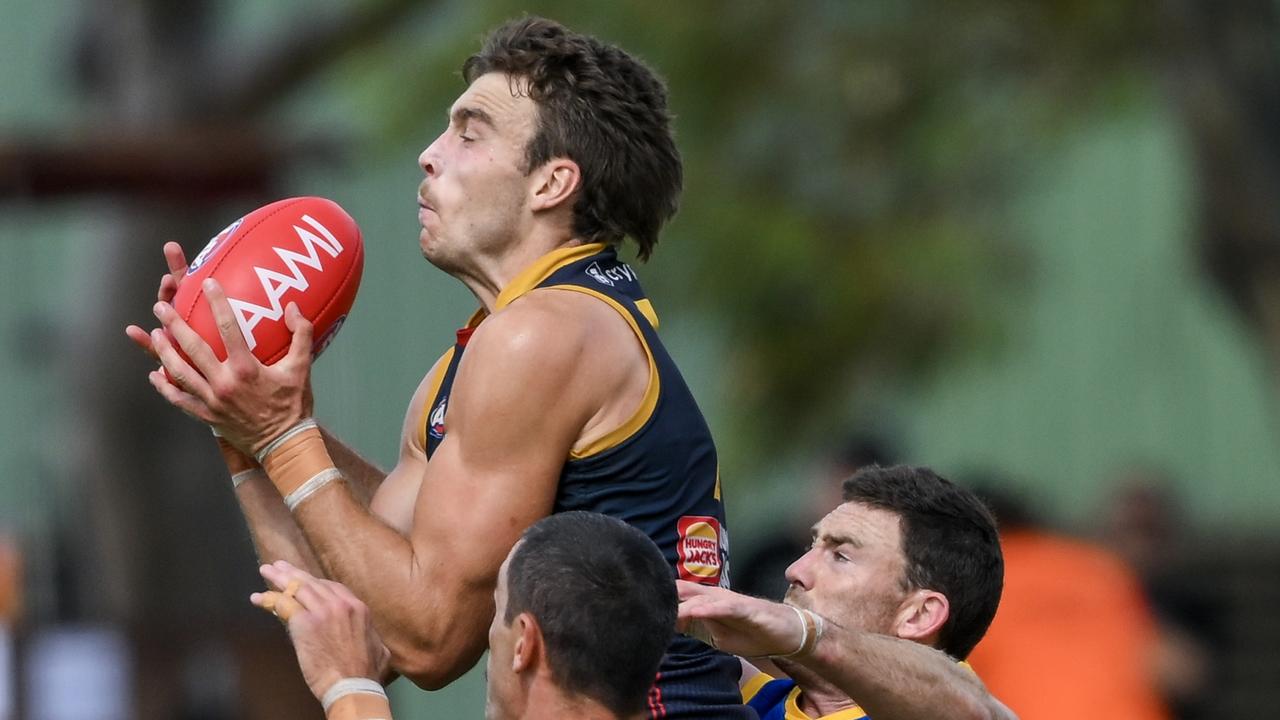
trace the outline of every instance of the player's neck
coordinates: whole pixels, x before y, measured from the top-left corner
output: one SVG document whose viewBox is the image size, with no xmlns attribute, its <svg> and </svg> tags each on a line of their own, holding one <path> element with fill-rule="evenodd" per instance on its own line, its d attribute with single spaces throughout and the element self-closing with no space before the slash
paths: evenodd
<svg viewBox="0 0 1280 720">
<path fill-rule="evenodd" d="M 577 720 L 629 720 L 620 718 L 595 701 L 578 695 L 569 695 L 554 687 L 544 686 L 539 689 L 534 689 L 525 708 L 525 712 L 521 716 L 521 720 L 562 720 L 567 717 Z"/>
<path fill-rule="evenodd" d="M 790 675 L 801 689 L 797 702 L 801 710 L 810 717 L 819 718 L 856 706 L 856 702 L 834 686 L 805 669 L 791 668 Z"/>
<path fill-rule="evenodd" d="M 580 239 L 570 236 L 531 235 L 516 242 L 499 252 L 474 259 L 473 266 L 467 271 L 454 274 L 468 288 L 486 311 L 492 313 L 499 295 L 520 273 L 546 254 L 559 249 L 583 244 Z"/>
</svg>

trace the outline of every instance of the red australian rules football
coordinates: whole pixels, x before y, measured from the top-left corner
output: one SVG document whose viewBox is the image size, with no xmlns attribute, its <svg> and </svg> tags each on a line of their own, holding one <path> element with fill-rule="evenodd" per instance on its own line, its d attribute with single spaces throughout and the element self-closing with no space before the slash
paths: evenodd
<svg viewBox="0 0 1280 720">
<path fill-rule="evenodd" d="M 263 364 L 273 364 L 287 353 L 292 338 L 284 319 L 284 308 L 293 301 L 314 327 L 313 355 L 318 355 L 339 330 L 354 301 L 362 274 L 364 256 L 360 230 L 352 218 L 336 203 L 319 197 L 300 197 L 277 201 L 251 212 L 216 235 L 192 261 L 171 304 L 183 319 L 209 344 L 220 360 L 227 354 L 201 286 L 204 279 L 213 277 L 223 288 L 249 348 Z"/>
</svg>

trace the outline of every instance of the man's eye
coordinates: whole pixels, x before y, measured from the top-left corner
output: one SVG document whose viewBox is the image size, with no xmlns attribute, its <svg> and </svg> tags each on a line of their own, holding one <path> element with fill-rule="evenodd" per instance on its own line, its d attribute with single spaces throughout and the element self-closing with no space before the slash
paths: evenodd
<svg viewBox="0 0 1280 720">
<path fill-rule="evenodd" d="M 473 142 L 476 138 L 463 134 L 458 135 L 462 141 L 466 143 Z"/>
<path fill-rule="evenodd" d="M 850 558 L 846 554 L 842 552 L 835 552 L 834 555 L 836 562 L 849 562 Z"/>
</svg>

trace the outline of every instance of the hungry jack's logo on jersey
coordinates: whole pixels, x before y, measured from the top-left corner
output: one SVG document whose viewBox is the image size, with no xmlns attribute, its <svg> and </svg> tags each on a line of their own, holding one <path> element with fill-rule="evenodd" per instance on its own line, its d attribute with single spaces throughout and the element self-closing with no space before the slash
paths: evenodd
<svg viewBox="0 0 1280 720">
<path fill-rule="evenodd" d="M 719 584 L 722 571 L 721 538 L 723 531 L 718 520 L 710 516 L 682 516 L 677 523 L 678 540 L 677 547 L 677 569 L 680 579 L 705 584 Z"/>
</svg>

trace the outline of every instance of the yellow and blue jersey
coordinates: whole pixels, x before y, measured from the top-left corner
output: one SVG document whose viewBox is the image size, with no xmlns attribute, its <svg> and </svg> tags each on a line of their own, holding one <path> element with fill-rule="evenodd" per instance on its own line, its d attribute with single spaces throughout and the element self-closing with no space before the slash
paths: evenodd
<svg viewBox="0 0 1280 720">
<path fill-rule="evenodd" d="M 580 510 L 601 513 L 622 519 L 646 533 L 661 550 L 679 579 L 728 586 L 728 540 L 719 482 L 716 450 L 708 427 L 688 387 L 657 336 L 658 319 L 632 268 L 619 260 L 614 249 L 599 243 L 560 249 L 540 258 L 501 291 L 494 305 L 495 313 L 534 289 L 547 288 L 584 293 L 612 307 L 629 324 L 647 355 L 650 377 L 640 408 L 624 425 L 566 458 L 558 483 L 553 512 Z M 689 637 L 678 635 L 668 650 L 649 700 L 650 717 L 753 718 L 753 714 L 740 703 L 738 661 Z M 481 311 L 459 332 L 457 342 L 440 361 L 425 410 L 420 436 L 429 458 L 446 434 L 449 392 L 471 333 L 485 317 Z"/>
<path fill-rule="evenodd" d="M 741 689 L 742 701 L 759 715 L 760 720 L 871 720 L 858 705 L 843 709 L 814 719 L 799 708 L 798 700 L 801 690 L 792 679 L 784 678 L 774 678 L 764 673 L 759 673 L 748 680 Z"/>
</svg>

